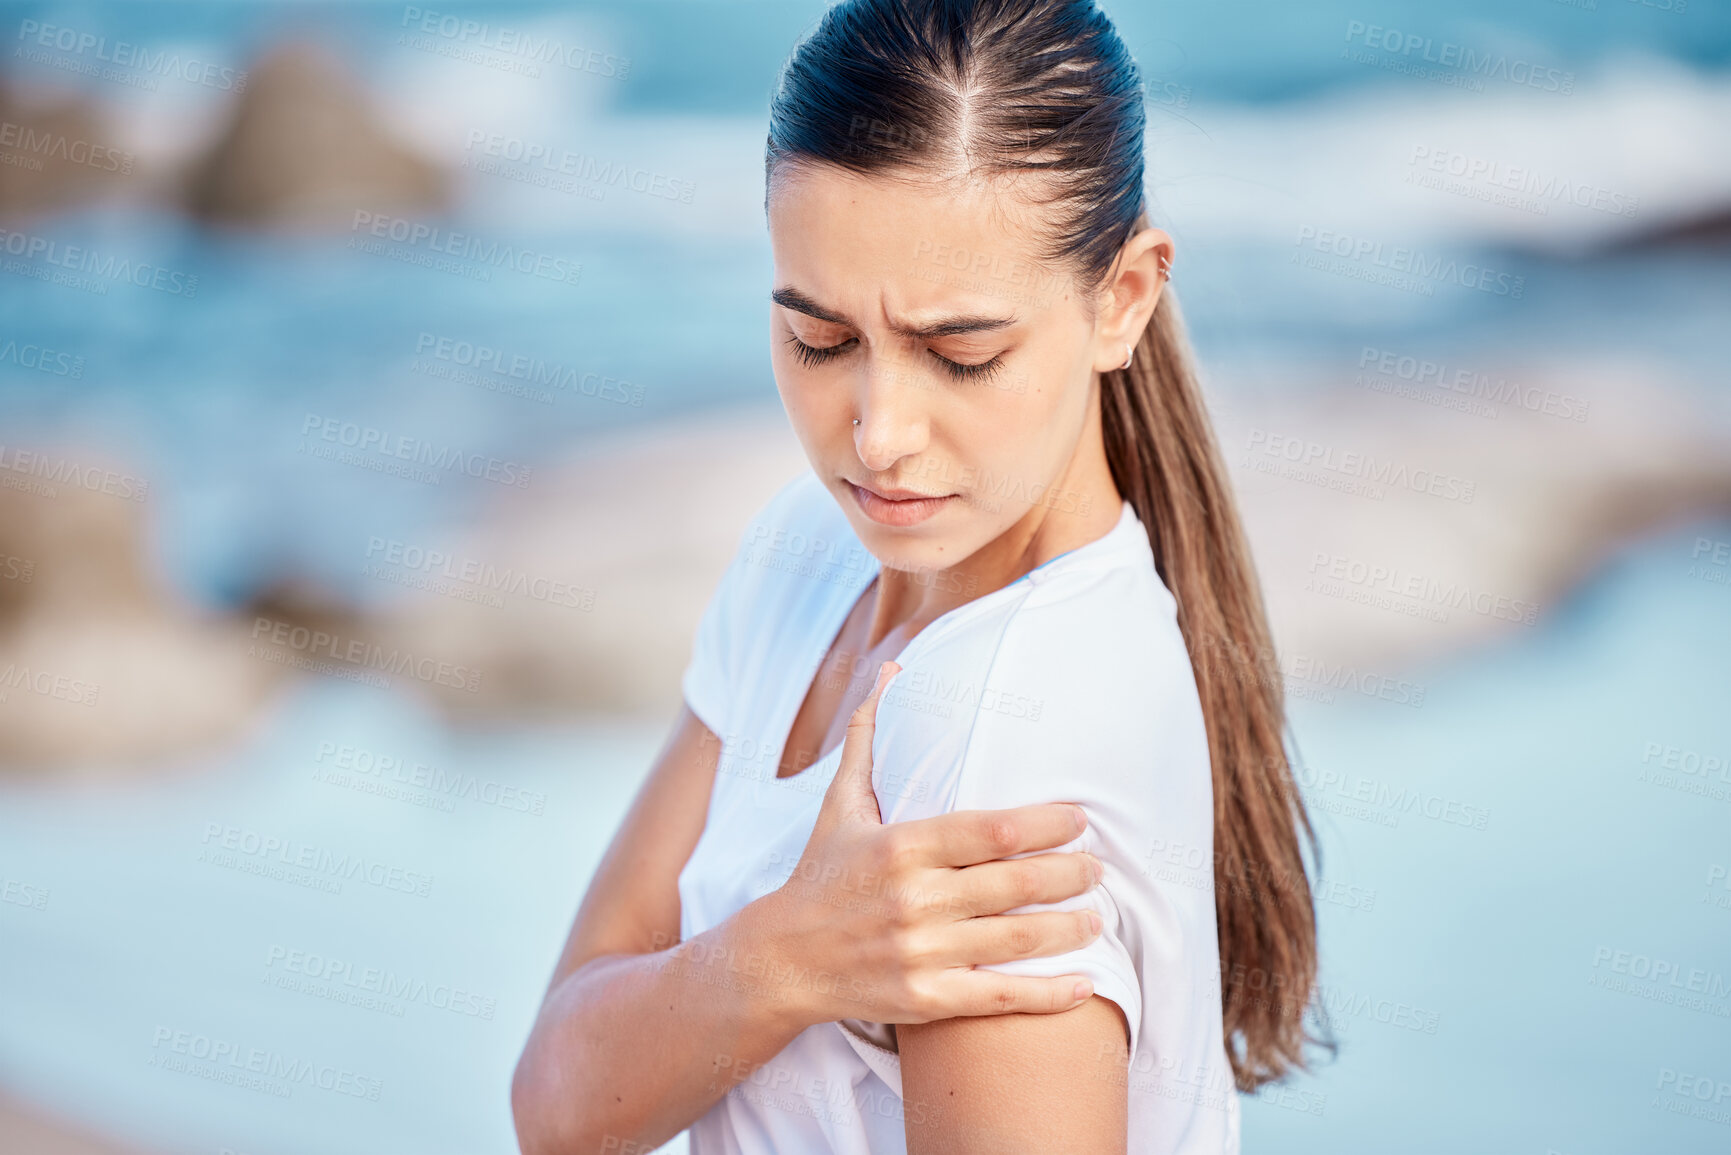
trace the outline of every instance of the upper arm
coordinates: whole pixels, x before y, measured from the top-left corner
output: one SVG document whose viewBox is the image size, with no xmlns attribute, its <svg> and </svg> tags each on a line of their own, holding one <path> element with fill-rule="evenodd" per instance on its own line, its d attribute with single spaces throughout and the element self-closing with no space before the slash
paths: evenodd
<svg viewBox="0 0 1731 1155">
<path fill-rule="evenodd" d="M 1051 1014 L 1019 1014 L 959 1018 L 897 1027 L 908 1154 L 1032 1151 L 1096 1155 L 1126 1151 L 1128 1122 L 1127 1051 L 1122 1013 L 1112 1001 L 1096 996 L 1073 1010 Z"/>
<path fill-rule="evenodd" d="M 677 880 L 704 828 L 721 743 L 718 737 L 683 704 L 677 723 L 608 848 L 588 888 L 555 971 L 552 986 L 593 958 L 611 954 L 640 954 L 665 949 L 679 941 L 680 909 Z"/>
</svg>

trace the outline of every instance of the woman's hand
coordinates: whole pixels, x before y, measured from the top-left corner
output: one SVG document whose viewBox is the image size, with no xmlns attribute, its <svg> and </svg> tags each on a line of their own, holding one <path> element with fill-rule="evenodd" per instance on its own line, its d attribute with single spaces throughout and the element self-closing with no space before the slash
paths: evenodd
<svg viewBox="0 0 1731 1155">
<path fill-rule="evenodd" d="M 760 900 L 776 958 L 794 978 L 782 996 L 798 1004 L 799 1017 L 813 1023 L 855 1018 L 876 1022 L 919 1023 L 965 1016 L 1063 1012 L 1088 1000 L 1093 986 L 1081 975 L 1054 978 L 1017 976 L 970 968 L 983 964 L 1060 954 L 1084 946 L 1100 932 L 1099 916 L 1090 911 L 999 913 L 1024 904 L 1056 902 L 1087 891 L 1097 883 L 1103 867 L 1088 853 L 1054 853 L 1002 861 L 1009 856 L 1058 846 L 1076 839 L 1087 823 L 1080 806 L 1057 803 L 998 810 L 965 811 L 885 826 L 871 781 L 876 709 L 887 682 L 901 667 L 885 662 L 871 693 L 850 718 L 840 761 L 801 859 L 784 886 Z"/>
</svg>

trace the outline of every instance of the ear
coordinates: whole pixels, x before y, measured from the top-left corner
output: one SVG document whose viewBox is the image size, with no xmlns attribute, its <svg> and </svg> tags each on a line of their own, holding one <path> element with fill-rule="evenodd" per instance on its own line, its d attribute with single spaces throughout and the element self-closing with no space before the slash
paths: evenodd
<svg viewBox="0 0 1731 1155">
<path fill-rule="evenodd" d="M 1168 279 L 1163 267 L 1170 268 L 1174 250 L 1172 239 L 1162 229 L 1143 229 L 1126 242 L 1101 291 L 1095 328 L 1094 369 L 1098 373 L 1117 369 L 1125 362 L 1125 347 L 1138 342 L 1151 319 Z"/>
</svg>

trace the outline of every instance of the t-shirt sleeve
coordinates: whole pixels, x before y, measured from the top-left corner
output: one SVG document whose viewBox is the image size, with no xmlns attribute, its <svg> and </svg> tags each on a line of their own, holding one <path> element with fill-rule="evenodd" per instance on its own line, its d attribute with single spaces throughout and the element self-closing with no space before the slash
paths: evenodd
<svg viewBox="0 0 1731 1155">
<path fill-rule="evenodd" d="M 750 550 L 749 529 L 711 595 L 697 627 L 689 659 L 681 680 L 682 693 L 687 706 L 716 735 L 725 738 L 731 728 L 730 717 L 733 688 L 738 684 L 736 662 L 744 594 L 743 589 Z"/>
<path fill-rule="evenodd" d="M 1117 801 L 1083 786 L 1068 775 L 1051 772 L 1051 764 L 1041 765 L 1039 754 L 1016 731 L 1016 718 L 983 711 L 975 723 L 955 800 L 955 810 L 997 809 L 1062 801 L 1080 802 L 1090 819 L 1082 834 L 1064 844 L 1035 854 L 1088 851 L 1104 863 L 1103 880 L 1085 893 L 1054 903 L 1038 903 L 1016 907 L 1003 913 L 1092 910 L 1101 917 L 1102 933 L 1086 946 L 1061 954 L 985 965 L 980 968 L 1007 974 L 1046 977 L 1080 974 L 1091 980 L 1095 994 L 1115 1002 L 1125 1016 L 1133 1054 L 1143 1014 L 1139 969 L 1126 941 L 1130 936 L 1125 913 L 1114 896 L 1137 882 L 1125 875 L 1124 863 L 1104 845 L 1098 827 L 1101 810 Z M 991 763 L 991 769 L 969 763 Z"/>
<path fill-rule="evenodd" d="M 1080 835 L 1044 853 L 1086 851 L 1100 858 L 1105 872 L 1100 884 L 1061 902 L 1020 906 L 1006 913 L 1092 909 L 1102 918 L 1102 933 L 1086 945 L 1063 954 L 984 965 L 984 969 L 1037 977 L 1086 976 L 1097 994 L 1116 1003 L 1126 1018 L 1132 1050 L 1139 1041 L 1148 983 L 1184 990 L 1212 978 L 1212 889 L 1165 881 L 1148 869 L 1150 846 L 1185 846 L 1209 862 L 1213 819 L 1206 739 L 1187 652 L 1173 617 L 1152 593 L 1153 576 L 1126 569 L 1096 575 L 1070 574 L 1059 587 L 1029 590 L 992 610 L 1005 624 L 995 629 L 986 615 L 911 653 L 880 704 L 873 771 L 880 812 L 885 822 L 917 820 L 960 810 L 992 810 L 1058 802 L 1081 804 L 1089 823 Z"/>
</svg>

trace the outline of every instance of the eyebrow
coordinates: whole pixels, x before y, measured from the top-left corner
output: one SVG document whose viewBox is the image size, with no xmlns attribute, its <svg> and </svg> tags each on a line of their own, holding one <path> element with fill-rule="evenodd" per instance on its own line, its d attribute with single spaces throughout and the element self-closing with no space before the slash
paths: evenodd
<svg viewBox="0 0 1731 1155">
<path fill-rule="evenodd" d="M 997 330 L 1016 324 L 1015 316 L 1005 318 L 959 315 L 954 315 L 917 328 L 891 324 L 892 330 L 901 335 L 917 339 L 926 339 Z M 852 322 L 840 314 L 817 303 L 797 289 L 785 287 L 772 291 L 771 300 L 781 306 L 825 322 L 851 326 Z"/>
</svg>

